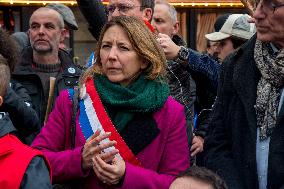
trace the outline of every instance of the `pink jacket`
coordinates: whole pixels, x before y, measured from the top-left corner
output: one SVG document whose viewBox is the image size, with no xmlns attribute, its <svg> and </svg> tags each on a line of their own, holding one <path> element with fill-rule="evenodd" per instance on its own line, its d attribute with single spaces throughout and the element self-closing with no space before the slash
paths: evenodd
<svg viewBox="0 0 284 189">
<path fill-rule="evenodd" d="M 163 108 L 153 115 L 160 132 L 156 138 L 137 155 L 144 168 L 138 167 L 126 162 L 126 171 L 124 180 L 121 188 L 125 189 L 129 188 L 142 189 L 167 189 L 177 175 L 189 167 L 189 151 L 186 133 L 184 108 L 171 97 L 169 97 Z M 106 188 L 98 180 L 92 170 L 86 173 L 83 172 L 81 166 L 81 152 L 86 140 L 81 131 L 78 121 L 78 115 L 76 122 L 76 140 L 75 149 L 70 150 L 70 131 L 72 110 L 73 106 L 67 90 L 63 90 L 57 99 L 55 107 L 49 117 L 48 121 L 34 141 L 32 146 L 43 151 L 51 164 L 53 179 L 56 183 L 73 181 L 76 180 L 80 183 L 77 188 Z"/>
</svg>

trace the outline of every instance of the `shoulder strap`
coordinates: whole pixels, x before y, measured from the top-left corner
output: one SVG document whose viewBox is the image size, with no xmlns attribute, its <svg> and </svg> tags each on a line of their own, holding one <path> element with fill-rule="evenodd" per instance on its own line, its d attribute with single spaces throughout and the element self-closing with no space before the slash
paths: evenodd
<svg viewBox="0 0 284 189">
<path fill-rule="evenodd" d="M 78 108 L 79 93 L 79 89 L 78 86 L 75 86 L 74 89 L 74 93 L 72 99 L 73 106 L 73 110 L 71 124 L 71 149 L 74 149 L 75 148 L 75 144 L 76 130 L 76 116 Z"/>
</svg>

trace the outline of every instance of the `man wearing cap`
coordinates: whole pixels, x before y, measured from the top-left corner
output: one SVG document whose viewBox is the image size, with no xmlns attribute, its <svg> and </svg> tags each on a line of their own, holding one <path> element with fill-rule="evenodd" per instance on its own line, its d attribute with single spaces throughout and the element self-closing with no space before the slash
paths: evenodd
<svg viewBox="0 0 284 189">
<path fill-rule="evenodd" d="M 78 30 L 78 25 L 76 21 L 75 17 L 71 9 L 67 6 L 63 4 L 59 3 L 51 3 L 46 6 L 46 7 L 54 10 L 61 14 L 62 17 L 64 21 L 64 29 L 65 27 L 64 33 L 64 37 L 65 35 L 64 41 L 61 41 L 59 47 L 61 49 L 66 51 L 70 54 L 72 50 L 73 49 L 70 49 L 68 40 L 70 39 L 71 32 L 73 32 L 73 30 Z"/>
<path fill-rule="evenodd" d="M 252 36 L 255 32 L 255 27 L 253 23 L 247 23 L 250 18 L 250 16 L 249 15 L 239 14 L 231 14 L 233 15 L 228 15 L 228 16 L 225 22 L 219 31 L 214 33 L 206 34 L 205 36 L 209 41 L 218 42 L 220 43 L 219 47 L 220 49 L 218 53 L 218 57 L 222 63 L 226 57 L 245 42 L 252 37 Z"/>
<path fill-rule="evenodd" d="M 28 31 L 31 46 L 23 50 L 21 63 L 17 65 L 12 75 L 13 80 L 22 84 L 27 90 L 32 100 L 32 104 L 38 115 L 42 126 L 45 118 L 47 118 L 48 113 L 47 108 L 51 108 L 53 103 L 61 90 L 66 88 L 70 88 L 77 84 L 81 71 L 74 65 L 70 56 L 66 52 L 59 49 L 59 44 L 63 41 L 65 36 L 64 21 L 61 15 L 56 11 L 50 8 L 42 7 L 33 12 L 29 22 L 30 27 Z M 51 77 L 55 79 L 55 83 L 53 86 Z M 50 102 L 48 106 L 48 101 Z"/>
<path fill-rule="evenodd" d="M 218 94 L 213 113 L 211 128 L 213 128 L 212 133 L 208 141 L 208 146 L 207 167 L 217 172 L 227 183 L 230 189 L 284 189 L 284 183 L 284 109 L 283 100 L 284 94 L 283 90 L 284 86 L 284 27 L 283 23 L 284 15 L 284 1 L 259 0 L 256 6 L 253 16 L 256 26 L 257 34 L 225 60 L 223 64 L 224 67 L 221 72 L 218 88 Z"/>
<path fill-rule="evenodd" d="M 221 64 L 222 63 L 218 57 L 218 56 L 220 53 L 220 42 L 218 41 L 211 41 L 206 38 L 207 44 L 207 51 L 208 55 L 212 57 Z M 218 17 L 215 22 L 214 25 L 214 31 L 216 32 L 220 31 L 220 30 L 228 18 L 231 14 L 230 13 L 226 13 L 219 16 Z"/>
</svg>

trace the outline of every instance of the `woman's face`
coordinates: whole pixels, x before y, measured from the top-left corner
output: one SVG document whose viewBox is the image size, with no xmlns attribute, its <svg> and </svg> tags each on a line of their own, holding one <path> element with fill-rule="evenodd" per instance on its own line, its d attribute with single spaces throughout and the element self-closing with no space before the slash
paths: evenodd
<svg viewBox="0 0 284 189">
<path fill-rule="evenodd" d="M 140 57 L 138 55 L 135 51 L 126 33 L 121 26 L 116 25 L 110 27 L 105 33 L 102 40 L 102 44 L 100 50 L 100 55 L 102 66 L 102 72 L 107 76 L 110 81 L 115 83 L 119 83 L 124 86 L 128 85 L 134 80 L 135 80 L 140 73 L 140 70 L 147 68 L 147 63 Z"/>
</svg>

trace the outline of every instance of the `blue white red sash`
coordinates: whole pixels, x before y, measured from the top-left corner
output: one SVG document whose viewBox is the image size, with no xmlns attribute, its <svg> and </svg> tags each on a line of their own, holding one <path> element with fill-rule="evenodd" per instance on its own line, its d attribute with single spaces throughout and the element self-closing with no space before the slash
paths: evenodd
<svg viewBox="0 0 284 189">
<path fill-rule="evenodd" d="M 93 79 L 87 79 L 83 87 L 80 92 L 80 111 L 79 122 L 84 136 L 86 140 L 95 133 L 96 129 L 100 129 L 102 133 L 107 132 L 111 132 L 111 136 L 108 138 L 102 141 L 102 143 L 107 142 L 111 140 L 116 140 L 117 144 L 115 148 L 119 150 L 119 156 L 123 158 L 127 162 L 137 165 L 141 166 L 140 162 L 135 156 L 127 145 L 122 138 L 112 123 L 105 110 L 98 94 L 94 85 Z M 107 152 L 114 149 L 114 147 L 110 147 L 104 151 Z"/>
</svg>

